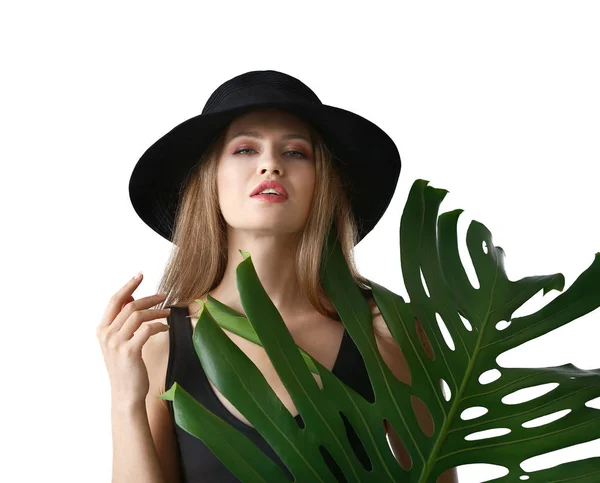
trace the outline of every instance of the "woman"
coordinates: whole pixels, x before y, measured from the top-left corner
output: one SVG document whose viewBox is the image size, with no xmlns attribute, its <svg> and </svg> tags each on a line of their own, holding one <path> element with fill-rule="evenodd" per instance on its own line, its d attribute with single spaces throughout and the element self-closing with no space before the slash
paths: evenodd
<svg viewBox="0 0 600 483">
<path fill-rule="evenodd" d="M 177 126 L 145 152 L 132 173 L 129 192 L 136 212 L 155 231 L 175 245 L 159 287 L 164 293 L 136 300 L 132 297 L 142 278 L 132 279 L 113 296 L 97 329 L 111 381 L 113 430 L 113 482 L 127 481 L 162 482 L 239 481 L 202 442 L 174 424 L 172 402 L 156 398 L 176 381 L 202 404 L 241 431 L 292 476 L 288 469 L 244 416 L 208 381 L 190 340 L 200 306 L 195 299 L 207 300 L 207 294 L 243 314 L 234 271 L 242 259 L 239 250 L 249 251 L 258 276 L 297 344 L 359 393 L 372 400 L 372 390 L 361 357 L 319 282 L 318 272 L 321 250 L 331 223 L 335 223 L 350 271 L 373 309 L 375 335 L 380 352 L 396 377 L 409 383 L 409 374 L 403 358 L 369 294 L 367 281 L 356 271 L 351 249 L 374 227 L 392 198 L 400 170 L 400 159 L 393 141 L 378 127 L 354 113 L 322 104 L 309 87 L 292 77 L 276 71 L 254 71 L 237 76 L 220 86 L 207 101 L 202 114 Z M 263 349 L 232 332 L 224 332 L 253 361 L 291 414 L 302 424 L 301 417 Z M 388 428 L 397 459 L 403 467 L 410 467 L 410 457 L 392 428 Z M 361 462 L 370 464 L 356 435 L 350 440 Z M 430 415 L 424 407 L 418 417 L 425 431 L 432 431 Z M 332 459 L 323 454 L 335 476 L 344 480 Z M 168 309 L 154 308 L 161 303 Z"/>
</svg>

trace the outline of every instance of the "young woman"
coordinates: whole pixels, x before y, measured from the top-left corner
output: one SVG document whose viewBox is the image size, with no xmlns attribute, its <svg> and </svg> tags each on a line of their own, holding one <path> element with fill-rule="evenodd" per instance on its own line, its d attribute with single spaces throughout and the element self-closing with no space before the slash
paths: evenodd
<svg viewBox="0 0 600 483">
<path fill-rule="evenodd" d="M 291 76 L 275 71 L 254 71 L 237 76 L 221 85 L 209 98 L 201 114 L 177 126 L 149 148 L 135 166 L 130 183 L 130 196 L 136 212 L 152 229 L 175 245 L 159 287 L 162 293 L 134 300 L 133 294 L 143 278 L 132 279 L 113 295 L 97 329 L 111 383 L 113 434 L 113 482 L 232 482 L 239 481 L 201 441 L 175 425 L 172 402 L 156 398 L 176 381 L 200 403 L 244 433 L 292 478 L 288 469 L 251 424 L 207 379 L 191 342 L 200 306 L 195 299 L 206 301 L 208 295 L 244 314 L 237 287 L 235 269 L 242 259 L 239 249 L 250 252 L 257 274 L 297 344 L 355 390 L 372 401 L 372 390 L 361 356 L 319 282 L 318 273 L 321 252 L 330 225 L 335 222 L 341 246 L 352 274 L 372 308 L 374 329 L 379 350 L 395 376 L 410 384 L 410 374 L 402 355 L 372 299 L 366 279 L 357 272 L 351 250 L 378 222 L 393 196 L 400 171 L 400 158 L 394 142 L 379 128 L 359 115 L 323 104 L 307 86 Z M 288 410 L 302 426 L 302 419 L 263 348 L 225 330 L 230 339 L 252 360 Z M 392 427 L 386 427 L 398 462 L 407 469 L 411 459 Z M 434 431 L 427 407 L 421 407 L 417 416 L 425 432 Z M 370 463 L 356 437 L 350 441 L 365 467 Z M 453 470 L 439 477 L 439 483 L 457 481 Z M 334 475 L 345 481 L 333 461 L 324 456 Z M 322 388 L 318 374 L 313 376 Z"/>
</svg>

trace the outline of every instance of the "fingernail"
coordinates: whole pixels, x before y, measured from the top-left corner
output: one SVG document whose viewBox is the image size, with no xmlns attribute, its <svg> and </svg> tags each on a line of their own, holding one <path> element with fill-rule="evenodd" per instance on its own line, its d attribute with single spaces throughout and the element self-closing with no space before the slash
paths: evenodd
<svg viewBox="0 0 600 483">
<path fill-rule="evenodd" d="M 142 273 L 141 271 L 137 273 L 133 278 L 133 279 L 137 280 L 141 278 L 142 277 Z"/>
</svg>

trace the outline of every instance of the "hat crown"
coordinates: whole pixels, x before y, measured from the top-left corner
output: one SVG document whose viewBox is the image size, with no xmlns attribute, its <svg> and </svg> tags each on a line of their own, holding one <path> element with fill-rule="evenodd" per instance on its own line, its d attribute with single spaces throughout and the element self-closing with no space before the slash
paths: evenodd
<svg viewBox="0 0 600 483">
<path fill-rule="evenodd" d="M 211 94 L 203 109 L 202 114 L 213 113 L 246 106 L 251 106 L 257 103 L 282 102 L 297 102 L 323 104 L 315 93 L 305 84 L 298 79 L 285 73 L 272 70 L 263 70 L 247 72 L 232 78 L 221 85 Z"/>
</svg>

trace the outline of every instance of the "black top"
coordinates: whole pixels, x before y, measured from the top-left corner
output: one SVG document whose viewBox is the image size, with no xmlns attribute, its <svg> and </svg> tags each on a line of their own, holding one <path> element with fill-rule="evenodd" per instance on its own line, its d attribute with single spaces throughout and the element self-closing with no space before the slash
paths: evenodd
<svg viewBox="0 0 600 483">
<path fill-rule="evenodd" d="M 193 346 L 192 339 L 192 329 L 187 306 L 181 307 L 171 306 L 171 312 L 167 319 L 170 326 L 169 335 L 170 347 L 165 389 L 169 389 L 175 381 L 194 397 L 201 404 L 244 434 L 279 465 L 292 482 L 292 474 L 267 442 L 256 429 L 242 422 L 226 409 L 211 387 Z M 207 482 L 236 483 L 241 482 L 212 452 L 202 441 L 186 432 L 175 423 L 172 401 L 166 400 L 174 428 L 180 460 L 182 483 L 203 483 Z M 345 330 L 332 373 L 368 400 L 373 401 L 373 393 L 363 359 L 347 330 Z M 350 443 L 363 465 L 370 470 L 370 462 L 358 437 L 345 417 L 343 417 Z M 322 453 L 326 462 L 339 481 L 347 481 L 329 454 Z M 303 425 L 300 414 L 294 418 Z M 362 290 L 369 297 L 371 290 Z"/>
</svg>

